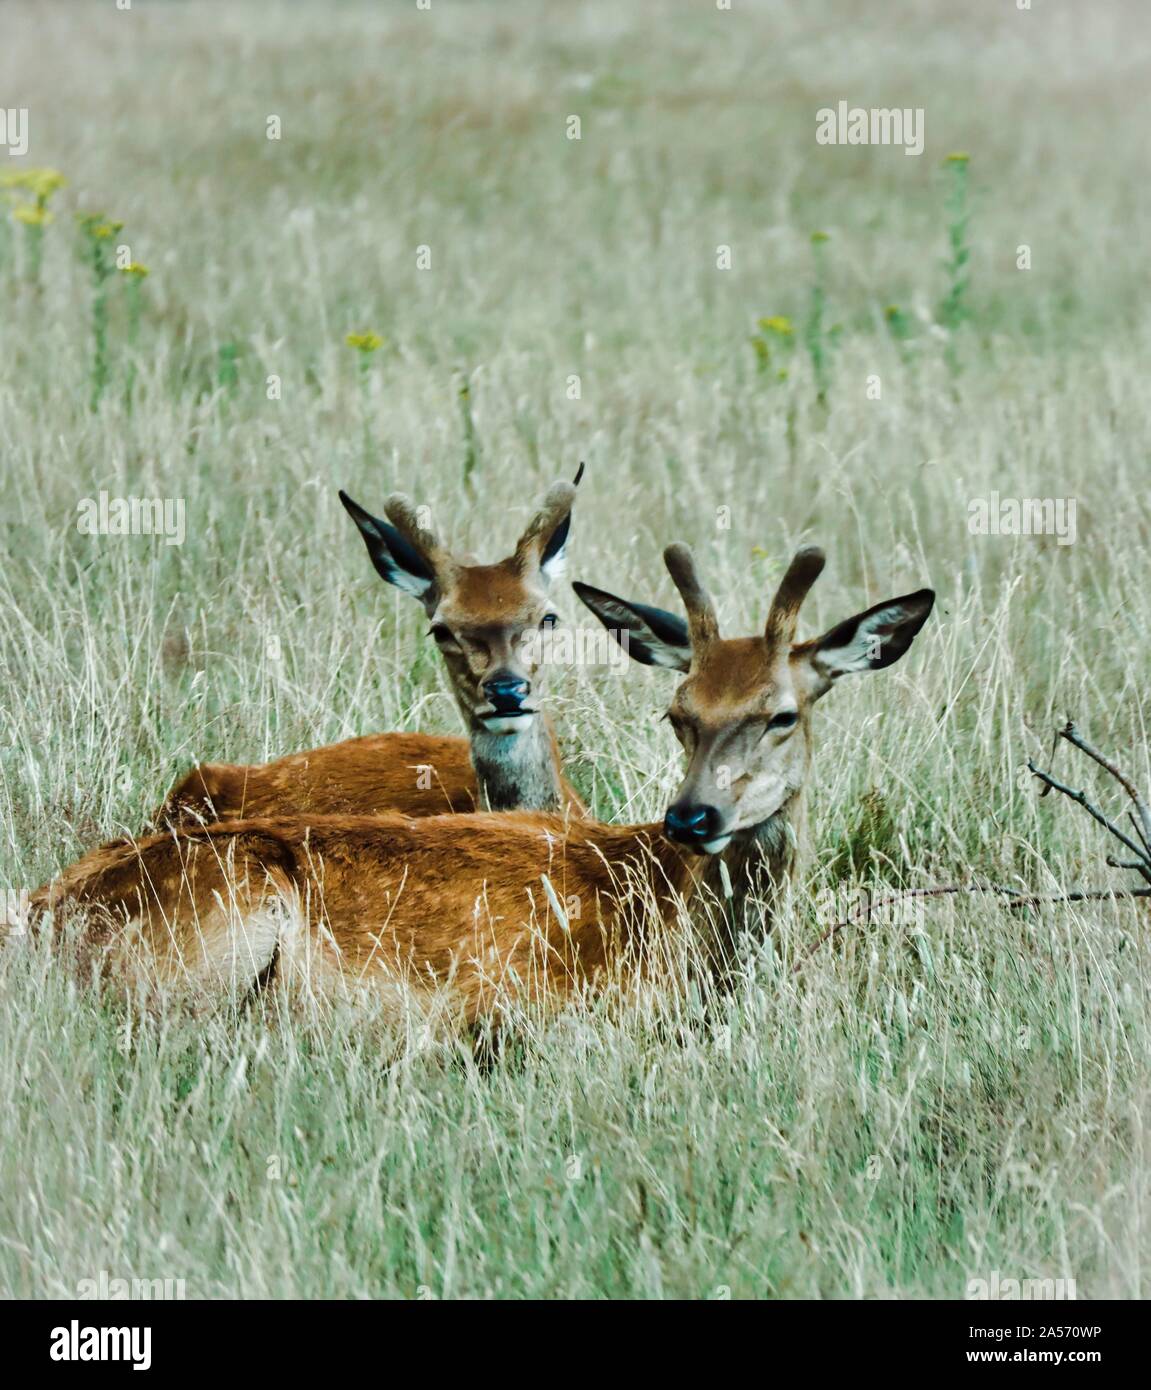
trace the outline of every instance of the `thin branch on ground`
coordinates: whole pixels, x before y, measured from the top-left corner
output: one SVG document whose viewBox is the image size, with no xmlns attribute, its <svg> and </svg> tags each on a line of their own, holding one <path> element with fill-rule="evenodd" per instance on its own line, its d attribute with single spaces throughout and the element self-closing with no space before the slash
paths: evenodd
<svg viewBox="0 0 1151 1390">
<path fill-rule="evenodd" d="M 1025 907 L 1076 902 L 1120 900 L 1151 897 L 1151 887 L 1127 889 L 1075 890 L 1065 894 L 1041 895 L 999 885 L 975 884 L 952 884 L 907 890 L 874 900 L 825 930 L 807 949 L 793 968 L 793 974 L 826 942 L 842 930 L 868 920 L 879 909 L 909 899 L 924 898 L 965 893 L 977 893 L 1009 898 L 1004 905 L 1009 910 Z"/>
<path fill-rule="evenodd" d="M 1129 816 L 1139 842 L 1133 840 L 1091 802 L 1083 791 L 1074 789 L 1037 767 L 1033 760 L 1028 759 L 1028 768 L 1043 784 L 1042 796 L 1054 790 L 1080 805 L 1100 824 L 1136 856 L 1133 860 L 1120 860 L 1112 855 L 1105 856 L 1108 866 L 1137 872 L 1151 885 L 1151 807 L 1127 774 L 1083 738 L 1074 722 L 1070 721 L 1056 735 L 1073 745 L 1106 770 L 1122 787 L 1135 805 Z M 1050 904 L 1131 899 L 1151 897 L 1151 887 L 1081 890 L 1055 895 L 1041 895 L 995 884 L 949 884 L 909 890 L 871 901 L 823 932 L 807 949 L 793 968 L 793 974 L 825 943 L 844 929 L 870 919 L 877 910 L 910 899 L 969 893 L 996 895 L 1010 899 L 1003 905 L 1009 909 Z"/>
</svg>

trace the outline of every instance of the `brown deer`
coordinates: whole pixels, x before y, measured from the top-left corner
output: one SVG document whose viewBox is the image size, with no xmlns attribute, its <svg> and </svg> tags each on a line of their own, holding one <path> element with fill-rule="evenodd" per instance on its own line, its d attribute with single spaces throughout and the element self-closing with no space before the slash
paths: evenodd
<svg viewBox="0 0 1151 1390">
<path fill-rule="evenodd" d="M 617 827 L 528 812 L 407 819 L 401 816 L 272 818 L 177 832 L 95 850 L 36 895 L 34 907 L 75 916 L 89 969 L 154 988 L 241 993 L 275 963 L 278 984 L 326 993 L 332 987 L 364 993 L 392 1007 L 471 1024 L 498 1017 L 507 1000 L 559 1003 L 586 988 L 600 989 L 615 973 L 633 983 L 652 978 L 685 941 L 711 967 L 727 962 L 740 932 L 769 930 L 777 894 L 793 873 L 796 819 L 809 766 L 812 706 L 845 674 L 888 667 L 906 652 L 931 611 L 935 594 L 926 589 L 876 605 L 807 642 L 794 642 L 799 607 L 825 561 L 814 547 L 796 553 L 774 597 L 762 635 L 724 640 L 687 548 L 673 545 L 664 555 L 688 619 L 578 584 L 579 595 L 638 661 L 686 673 L 667 712 L 687 759 L 686 775 L 661 824 Z"/>
<path fill-rule="evenodd" d="M 373 516 L 341 490 L 339 497 L 359 529 L 376 570 L 384 580 L 416 598 L 426 611 L 469 734 L 467 738 L 411 733 L 370 734 L 257 765 L 199 764 L 174 787 L 151 822 L 156 826 L 299 814 L 372 814 L 392 810 L 414 817 L 485 809 L 585 810 L 578 795 L 563 776 L 552 723 L 540 703 L 543 645 L 525 639 L 557 623 L 548 590 L 563 568 L 575 490 L 583 471 L 582 463 L 574 483 L 555 483 L 509 557 L 493 565 L 480 565 L 470 556 L 456 557 L 420 520 L 416 507 L 401 494 L 385 500 L 386 521 Z"/>
</svg>

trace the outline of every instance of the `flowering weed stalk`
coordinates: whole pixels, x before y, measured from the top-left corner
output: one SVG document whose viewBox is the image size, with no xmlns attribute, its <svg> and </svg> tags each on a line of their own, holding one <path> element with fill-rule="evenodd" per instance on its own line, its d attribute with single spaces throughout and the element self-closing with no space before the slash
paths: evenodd
<svg viewBox="0 0 1151 1390">
<path fill-rule="evenodd" d="M 370 460 L 372 449 L 370 421 L 371 363 L 372 356 L 384 343 L 383 337 L 375 332 L 367 331 L 359 333 L 349 333 L 344 341 L 359 353 L 359 372 L 363 425 L 363 444 L 365 461 Z"/>
<path fill-rule="evenodd" d="M 142 283 L 149 273 L 147 267 L 136 261 L 121 269 L 121 274 L 125 277 L 128 315 L 127 340 L 129 360 L 125 391 L 125 405 L 129 414 L 132 410 L 133 394 L 137 368 L 136 353 L 143 305 L 142 296 Z"/>
<path fill-rule="evenodd" d="M 812 365 L 819 405 L 826 404 L 828 335 L 824 327 L 826 258 L 825 246 L 829 239 L 827 232 L 815 231 L 811 237 L 813 252 L 814 273 L 808 315 L 804 333 L 805 342 Z"/>
<path fill-rule="evenodd" d="M 956 153 L 947 156 L 944 164 L 951 172 L 951 186 L 947 202 L 949 255 L 946 265 L 950 280 L 948 290 L 939 307 L 938 318 L 941 325 L 953 332 L 970 315 L 965 301 L 970 282 L 967 267 L 970 256 L 967 240 L 969 215 L 967 203 L 969 155 Z"/>
<path fill-rule="evenodd" d="M 14 208 L 13 217 L 25 227 L 26 265 L 29 282 L 38 286 L 40 279 L 44 229 L 55 217 L 47 205 L 52 196 L 67 183 L 60 171 L 48 168 L 34 168 L 0 175 L 0 187 L 25 196 Z"/>
<path fill-rule="evenodd" d="M 102 214 L 78 215 L 87 259 L 93 275 L 93 357 L 90 408 L 93 412 L 97 409 L 108 380 L 108 309 L 107 294 L 108 282 L 115 270 L 114 258 L 111 252 L 112 240 L 122 227 L 122 223 L 108 220 Z"/>
<path fill-rule="evenodd" d="M 471 405 L 470 384 L 467 372 L 460 371 L 458 394 L 460 402 L 464 439 L 463 480 L 466 489 L 471 490 L 473 486 L 473 476 L 478 460 L 478 442 Z"/>
<path fill-rule="evenodd" d="M 912 336 L 912 325 L 910 315 L 899 306 L 894 304 L 890 304 L 884 308 L 884 318 L 891 336 L 899 343 L 903 343 Z"/>
<path fill-rule="evenodd" d="M 794 347 L 794 329 L 790 318 L 779 315 L 760 318 L 757 322 L 758 332 L 749 339 L 756 356 L 757 370 L 761 373 L 771 372 L 773 365 L 773 348 L 779 353 L 789 355 Z M 781 365 L 774 368 L 774 379 L 781 381 L 786 380 L 789 374 L 788 367 Z"/>
</svg>

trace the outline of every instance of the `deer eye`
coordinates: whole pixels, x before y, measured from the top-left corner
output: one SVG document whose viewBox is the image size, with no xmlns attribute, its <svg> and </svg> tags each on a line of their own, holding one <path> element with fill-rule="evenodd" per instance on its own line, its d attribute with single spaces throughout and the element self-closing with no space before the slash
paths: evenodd
<svg viewBox="0 0 1151 1390">
<path fill-rule="evenodd" d="M 785 711 L 777 714 L 768 722 L 767 729 L 774 732 L 782 732 L 792 729 L 798 723 L 798 711 Z"/>
<path fill-rule="evenodd" d="M 546 613 L 540 622 L 541 629 L 550 629 L 555 627 L 560 619 L 556 613 Z"/>
</svg>

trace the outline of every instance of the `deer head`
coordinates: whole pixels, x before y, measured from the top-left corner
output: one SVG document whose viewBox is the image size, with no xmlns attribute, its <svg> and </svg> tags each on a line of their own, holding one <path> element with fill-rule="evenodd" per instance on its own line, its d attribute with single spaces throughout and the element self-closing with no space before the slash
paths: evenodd
<svg viewBox="0 0 1151 1390">
<path fill-rule="evenodd" d="M 773 598 L 762 635 L 728 639 L 720 637 L 714 604 L 699 580 L 688 547 L 674 544 L 664 552 L 665 563 L 685 605 L 687 620 L 663 610 L 625 600 L 577 582 L 574 591 L 637 662 L 686 672 L 666 714 L 688 760 L 685 777 L 665 816 L 664 834 L 702 854 L 719 854 L 735 837 L 751 833 L 783 809 L 803 787 L 810 764 L 811 709 L 842 675 L 889 667 L 906 652 L 933 608 L 934 594 L 929 588 L 876 605 L 848 619 L 812 641 L 794 642 L 800 606 L 825 564 L 823 551 L 811 546 L 797 551 Z"/>
<path fill-rule="evenodd" d="M 562 569 L 576 484 L 561 482 L 554 484 L 509 557 L 493 565 L 479 565 L 471 555 L 455 556 L 423 522 L 417 509 L 403 494 L 393 494 L 384 502 L 386 521 L 374 517 L 341 491 L 339 497 L 358 527 L 376 569 L 383 579 L 419 600 L 431 620 L 431 632 L 446 663 L 457 702 L 472 732 L 515 734 L 527 731 L 538 712 L 544 648 L 537 635 L 559 621 L 549 598 L 549 588 Z"/>
</svg>

